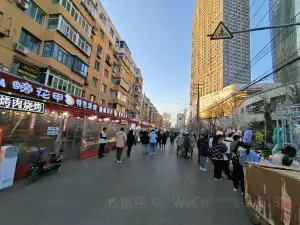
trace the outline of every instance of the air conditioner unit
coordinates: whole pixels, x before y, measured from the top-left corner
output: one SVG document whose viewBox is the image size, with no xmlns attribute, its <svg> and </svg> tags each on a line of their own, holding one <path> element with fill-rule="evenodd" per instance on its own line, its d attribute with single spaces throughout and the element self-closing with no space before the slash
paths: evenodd
<svg viewBox="0 0 300 225">
<path fill-rule="evenodd" d="M 116 73 L 116 69 L 114 67 L 112 70 L 113 73 Z"/>
<path fill-rule="evenodd" d="M 27 55 L 29 51 L 28 48 L 27 48 L 21 44 L 17 43 L 16 42 L 15 50 L 25 55 Z"/>
<path fill-rule="evenodd" d="M 2 65 L 0 65 L 0 71 L 4 72 L 9 73 L 9 68 L 6 67 Z"/>
<path fill-rule="evenodd" d="M 16 0 L 16 2 L 17 6 L 23 10 L 25 10 L 29 9 L 29 5 L 28 0 Z"/>
<path fill-rule="evenodd" d="M 97 56 L 100 60 L 102 58 L 102 54 L 99 52 L 98 51 Z"/>
</svg>

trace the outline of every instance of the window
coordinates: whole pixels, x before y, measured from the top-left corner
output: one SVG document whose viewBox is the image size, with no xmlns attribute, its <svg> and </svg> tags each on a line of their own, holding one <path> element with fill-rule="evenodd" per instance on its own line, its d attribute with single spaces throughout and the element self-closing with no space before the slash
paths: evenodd
<svg viewBox="0 0 300 225">
<path fill-rule="evenodd" d="M 84 98 L 86 97 L 86 93 L 83 89 L 82 92 L 82 93 L 81 97 Z"/>
<path fill-rule="evenodd" d="M 97 53 L 102 54 L 102 50 L 103 50 L 101 46 L 99 44 L 97 48 Z"/>
<path fill-rule="evenodd" d="M 61 16 L 57 15 L 49 15 L 48 24 L 48 29 L 57 29 L 58 27 L 59 21 L 59 17 Z"/>
<path fill-rule="evenodd" d="M 105 93 L 107 92 L 107 87 L 104 83 L 102 87 L 102 92 Z"/>
<path fill-rule="evenodd" d="M 81 76 L 86 77 L 87 75 L 88 65 L 79 58 L 75 56 L 74 55 L 73 62 L 72 71 L 80 75 Z"/>
<path fill-rule="evenodd" d="M 29 49 L 29 50 L 38 54 L 41 42 L 41 41 L 37 39 L 37 38 L 33 36 L 28 32 L 26 30 L 22 29 L 21 31 L 19 43 L 23 45 Z"/>
<path fill-rule="evenodd" d="M 100 64 L 96 59 L 94 67 L 98 72 L 100 69 Z"/>
<path fill-rule="evenodd" d="M 56 4 L 60 3 L 68 12 L 80 26 L 89 36 L 91 33 L 92 27 L 91 27 L 80 13 L 78 9 L 76 7 L 72 2 L 73 1 L 67 0 L 52 0 L 52 4 Z"/>
<path fill-rule="evenodd" d="M 44 45 L 43 53 L 43 57 L 52 57 L 54 58 L 68 67 L 71 68 L 73 63 L 73 56 L 60 46 L 54 42 L 45 42 Z"/>
<path fill-rule="evenodd" d="M 112 74 L 111 79 L 111 81 L 114 85 L 115 81 L 115 78 Z"/>
<path fill-rule="evenodd" d="M 54 88 L 58 89 L 62 91 L 70 93 L 72 95 L 74 95 L 80 97 L 83 95 L 83 91 L 81 86 L 78 85 L 74 82 L 70 80 L 68 80 L 60 76 L 54 72 L 52 71 L 50 71 L 47 85 Z"/>
<path fill-rule="evenodd" d="M 31 0 L 29 4 L 29 9 L 27 11 L 28 15 L 35 21 L 42 26 L 44 25 L 45 18 L 46 14 Z"/>
<path fill-rule="evenodd" d="M 98 87 L 98 79 L 97 79 L 94 77 L 93 76 L 92 85 L 95 89 L 96 88 Z"/>
<path fill-rule="evenodd" d="M 101 28 L 100 30 L 100 37 L 103 41 L 105 34 L 104 32 Z"/>
<path fill-rule="evenodd" d="M 104 77 L 108 78 L 109 75 L 107 70 L 105 69 L 104 73 Z"/>
<path fill-rule="evenodd" d="M 114 36 L 114 31 L 111 27 L 110 29 L 110 34 L 113 39 Z"/>
<path fill-rule="evenodd" d="M 105 100 L 103 99 L 101 99 L 100 103 L 103 107 L 105 104 Z"/>
<path fill-rule="evenodd" d="M 96 96 L 91 94 L 90 96 L 90 100 L 91 102 L 95 102 Z"/>
<path fill-rule="evenodd" d="M 109 108 L 114 108 L 114 104 L 109 102 L 108 105 Z"/>
<path fill-rule="evenodd" d="M 109 49 L 112 50 L 112 44 L 109 40 Z"/>
</svg>

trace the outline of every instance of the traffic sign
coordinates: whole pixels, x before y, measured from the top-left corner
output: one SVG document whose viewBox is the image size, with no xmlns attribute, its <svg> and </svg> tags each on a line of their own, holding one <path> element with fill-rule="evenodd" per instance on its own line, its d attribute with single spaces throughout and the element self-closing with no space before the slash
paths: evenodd
<svg viewBox="0 0 300 225">
<path fill-rule="evenodd" d="M 213 34 L 212 34 L 210 39 L 212 40 L 229 39 L 233 38 L 233 35 L 232 34 L 222 21 L 221 21 L 215 30 Z"/>
</svg>

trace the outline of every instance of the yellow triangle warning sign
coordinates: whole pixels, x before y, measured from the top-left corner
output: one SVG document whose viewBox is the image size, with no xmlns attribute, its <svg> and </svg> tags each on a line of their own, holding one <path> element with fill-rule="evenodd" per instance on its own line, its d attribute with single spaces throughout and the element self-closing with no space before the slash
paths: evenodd
<svg viewBox="0 0 300 225">
<path fill-rule="evenodd" d="M 222 21 L 221 21 L 217 27 L 214 32 L 211 36 L 211 40 L 230 39 L 234 37 L 233 36 L 229 30 Z"/>
</svg>

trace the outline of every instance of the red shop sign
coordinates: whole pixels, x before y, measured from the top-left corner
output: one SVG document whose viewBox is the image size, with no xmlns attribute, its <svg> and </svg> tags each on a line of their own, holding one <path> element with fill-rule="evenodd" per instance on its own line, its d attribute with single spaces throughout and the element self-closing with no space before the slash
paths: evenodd
<svg viewBox="0 0 300 225">
<path fill-rule="evenodd" d="M 0 73 L 0 91 L 8 92 L 24 97 L 28 97 L 36 99 L 43 101 L 66 106 L 74 108 L 91 112 L 105 114 L 121 118 L 128 119 L 128 114 L 120 113 L 114 110 L 86 100 L 52 88 L 50 88 L 44 85 L 40 84 L 18 77 L 1 72 Z"/>
</svg>

